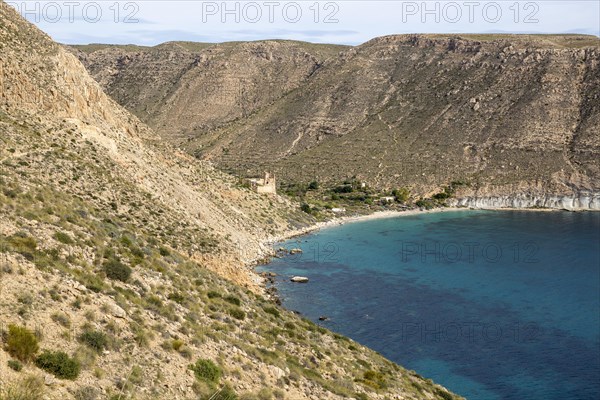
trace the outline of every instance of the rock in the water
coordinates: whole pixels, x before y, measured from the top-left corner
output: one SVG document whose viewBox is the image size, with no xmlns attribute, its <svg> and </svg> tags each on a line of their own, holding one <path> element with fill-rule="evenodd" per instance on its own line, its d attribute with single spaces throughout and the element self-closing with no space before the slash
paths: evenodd
<svg viewBox="0 0 600 400">
<path fill-rule="evenodd" d="M 295 276 L 291 278 L 291 281 L 297 283 L 308 283 L 309 279 L 306 277 L 299 276 Z"/>
</svg>

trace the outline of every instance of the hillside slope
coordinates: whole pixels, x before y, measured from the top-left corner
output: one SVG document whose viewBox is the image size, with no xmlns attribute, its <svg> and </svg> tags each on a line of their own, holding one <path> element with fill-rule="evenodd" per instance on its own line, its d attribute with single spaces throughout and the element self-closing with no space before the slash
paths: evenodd
<svg viewBox="0 0 600 400">
<path fill-rule="evenodd" d="M 459 196 L 564 196 L 582 201 L 581 208 L 600 207 L 600 164 L 600 55 L 598 38 L 574 35 L 464 35 L 460 36 L 428 35 L 399 35 L 374 39 L 362 45 L 323 54 L 317 68 L 303 80 L 293 79 L 305 68 L 289 62 L 285 48 L 279 57 L 296 88 L 285 93 L 269 104 L 258 104 L 252 113 L 237 119 L 221 118 L 219 123 L 205 124 L 202 119 L 179 118 L 176 110 L 167 105 L 154 110 L 160 117 L 139 116 L 153 125 L 155 118 L 172 121 L 172 130 L 164 132 L 163 137 L 203 159 L 209 159 L 239 174 L 255 174 L 268 168 L 287 181 L 306 182 L 313 180 L 336 182 L 354 176 L 374 187 L 387 188 L 406 186 L 419 195 L 431 194 L 452 181 L 469 182 Z M 128 63 L 113 70 L 114 78 L 108 84 L 102 77 L 109 63 L 104 54 L 92 51 L 82 60 L 111 93 L 135 90 L 136 84 L 118 79 L 131 72 Z M 240 57 L 239 43 L 224 61 L 229 69 L 244 77 L 257 76 L 258 64 Z M 211 109 L 212 99 L 200 91 L 174 93 L 170 99 L 181 105 L 188 101 Z M 186 74 L 180 79 L 171 74 L 171 79 L 178 84 L 200 81 L 192 74 Z M 259 84 L 264 89 L 278 82 L 267 73 Z M 257 92 L 256 86 L 243 85 L 241 91 Z M 210 68 L 199 65 L 198 69 L 207 73 Z M 134 71 L 141 70 L 140 63 L 135 63 Z M 215 86 L 226 82 L 217 78 Z"/>
<path fill-rule="evenodd" d="M 414 373 L 405 370 L 369 350 L 276 306 L 248 289 L 256 286 L 246 263 L 264 252 L 263 239 L 313 222 L 281 198 L 259 196 L 239 186 L 236 179 L 163 144 L 154 132 L 108 97 L 75 57 L 20 17 L 10 6 L 0 3 L 0 399 L 118 399 L 235 399 L 234 392 L 249 398 L 321 399 L 364 398 L 449 398 L 451 394 Z"/>
<path fill-rule="evenodd" d="M 346 46 L 320 45 L 289 41 L 260 41 L 256 42 L 236 42 L 220 44 L 208 44 L 184 42 L 172 42 L 153 47 L 92 45 L 74 46 L 75 53 L 104 88 L 108 94 L 163 135 L 181 140 L 218 127 L 226 123 L 246 117 L 256 110 L 268 105 L 299 86 L 318 68 L 325 58 L 335 54 Z"/>
</svg>

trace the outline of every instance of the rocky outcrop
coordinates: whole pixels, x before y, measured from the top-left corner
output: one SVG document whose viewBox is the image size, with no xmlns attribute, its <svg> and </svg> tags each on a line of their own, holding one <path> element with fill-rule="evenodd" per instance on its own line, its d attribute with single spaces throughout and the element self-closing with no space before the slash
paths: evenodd
<svg viewBox="0 0 600 400">
<path fill-rule="evenodd" d="M 564 195 L 560 196 L 553 195 L 539 196 L 520 194 L 509 196 L 475 197 L 465 197 L 454 200 L 448 203 L 453 206 L 486 209 L 516 208 L 520 209 L 529 208 L 538 208 L 559 209 L 573 211 L 600 211 L 600 193 L 582 193 L 575 196 L 568 196 Z"/>
</svg>

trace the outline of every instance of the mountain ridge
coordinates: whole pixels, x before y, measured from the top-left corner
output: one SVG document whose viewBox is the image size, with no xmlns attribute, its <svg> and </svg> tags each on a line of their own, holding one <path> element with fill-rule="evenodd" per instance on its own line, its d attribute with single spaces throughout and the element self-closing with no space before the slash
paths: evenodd
<svg viewBox="0 0 600 400">
<path fill-rule="evenodd" d="M 316 179 L 332 185 L 354 176 L 381 190 L 402 186 L 410 188 L 416 196 L 428 196 L 453 181 L 469 181 L 456 195 L 466 197 L 506 196 L 512 193 L 531 197 L 592 195 L 595 199 L 600 189 L 600 143 L 598 97 L 600 86 L 598 37 L 582 35 L 408 35 L 378 37 L 360 45 L 311 54 L 309 65 L 289 62 L 294 51 L 282 46 L 270 47 L 272 62 L 260 56 L 260 49 L 269 48 L 269 41 L 234 44 L 229 54 L 209 46 L 198 52 L 207 62 L 196 67 L 201 72 L 170 75 L 175 86 L 209 85 L 207 78 L 216 68 L 220 71 L 211 81 L 213 93 L 183 89 L 167 94 L 165 105 L 153 109 L 156 115 L 146 121 L 169 126 L 161 137 L 201 159 L 209 159 L 222 168 L 244 176 L 255 175 L 269 169 L 288 182 L 309 182 Z M 112 56 L 94 52 L 79 57 L 111 95 L 139 86 L 125 77 L 153 68 L 143 61 L 145 53 L 135 53 L 128 64 L 112 70 L 113 81 L 103 80 L 107 65 L 122 56 L 116 49 Z M 293 85 L 275 91 L 266 102 L 252 102 L 293 70 Z M 114 95 L 127 108 L 133 102 L 140 105 L 155 104 L 142 95 L 127 99 Z M 221 115 L 213 113 L 212 105 L 218 103 Z M 201 118 L 185 108 L 202 110 Z M 214 65 L 211 50 L 221 56 Z M 272 72 L 255 73 L 260 67 Z"/>
</svg>

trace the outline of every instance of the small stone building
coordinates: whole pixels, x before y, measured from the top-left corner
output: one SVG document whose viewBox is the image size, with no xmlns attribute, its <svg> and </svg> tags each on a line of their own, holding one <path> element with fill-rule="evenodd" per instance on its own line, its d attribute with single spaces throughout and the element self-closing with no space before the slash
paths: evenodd
<svg viewBox="0 0 600 400">
<path fill-rule="evenodd" d="M 393 196 L 384 196 L 379 198 L 379 202 L 383 204 L 386 204 L 395 202 L 395 197 Z"/>
<path fill-rule="evenodd" d="M 264 178 L 253 178 L 249 179 L 250 188 L 258 193 L 276 194 L 276 181 L 275 176 L 270 174 L 269 172 L 265 172 Z"/>
</svg>

